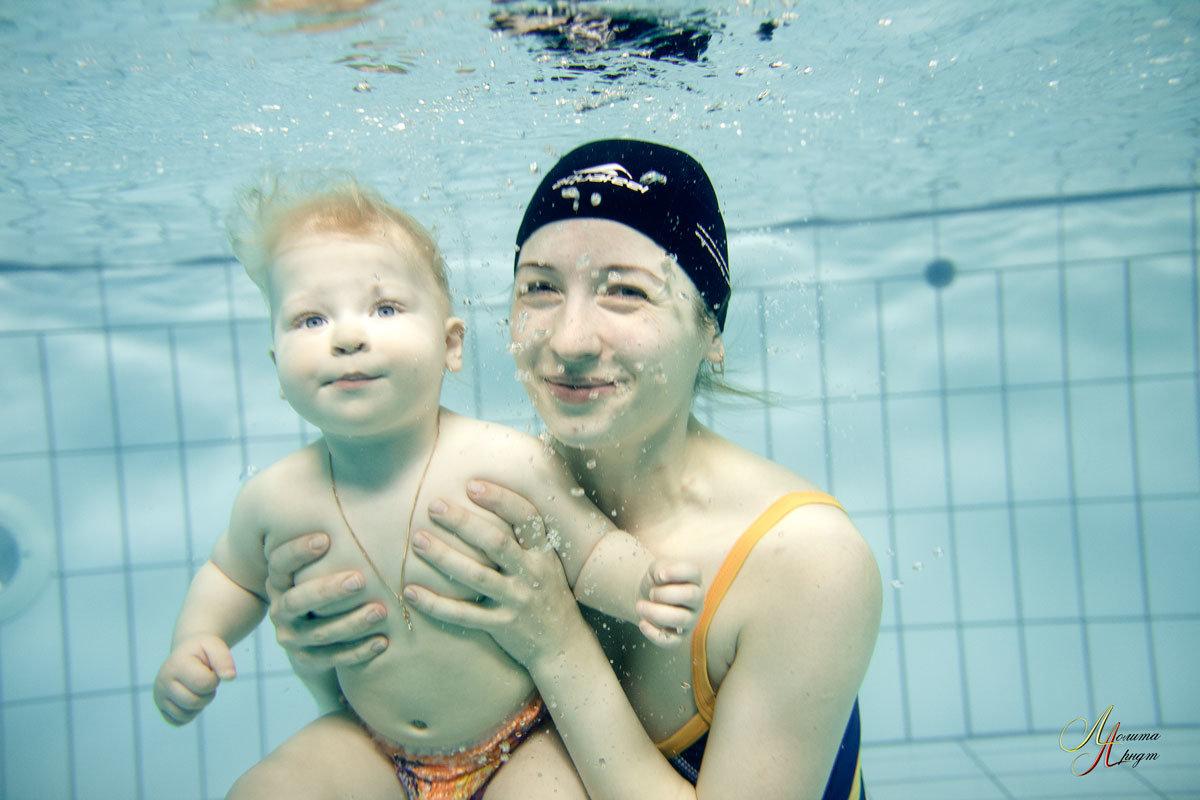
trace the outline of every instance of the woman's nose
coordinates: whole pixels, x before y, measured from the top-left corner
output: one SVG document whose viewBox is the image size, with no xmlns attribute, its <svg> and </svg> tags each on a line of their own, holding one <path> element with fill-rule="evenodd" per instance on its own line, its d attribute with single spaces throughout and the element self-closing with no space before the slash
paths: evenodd
<svg viewBox="0 0 1200 800">
<path fill-rule="evenodd" d="M 600 349 L 600 340 L 597 320 L 592 308 L 585 302 L 573 302 L 569 300 L 560 308 L 560 313 L 556 315 L 549 332 L 549 346 L 558 358 L 564 361 L 578 361 L 598 356 Z"/>
</svg>

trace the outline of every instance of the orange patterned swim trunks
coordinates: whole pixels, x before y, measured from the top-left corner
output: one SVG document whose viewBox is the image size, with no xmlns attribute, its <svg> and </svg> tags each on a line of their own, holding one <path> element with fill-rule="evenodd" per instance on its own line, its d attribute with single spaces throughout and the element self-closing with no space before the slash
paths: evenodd
<svg viewBox="0 0 1200 800">
<path fill-rule="evenodd" d="M 398 779 L 411 800 L 477 800 L 482 797 L 483 790 L 514 748 L 546 719 L 548 715 L 540 696 L 536 695 L 486 741 L 450 754 L 414 755 L 372 733 L 378 749 L 392 761 Z"/>
</svg>

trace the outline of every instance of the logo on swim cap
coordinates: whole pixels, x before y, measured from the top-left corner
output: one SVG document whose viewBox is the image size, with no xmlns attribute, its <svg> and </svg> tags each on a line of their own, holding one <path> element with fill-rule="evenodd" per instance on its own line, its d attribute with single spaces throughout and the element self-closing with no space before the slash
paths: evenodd
<svg viewBox="0 0 1200 800">
<path fill-rule="evenodd" d="M 552 186 L 552 190 L 581 183 L 608 183 L 630 189 L 642 194 L 648 191 L 648 186 L 633 179 L 631 174 L 625 167 L 618 163 L 608 163 L 579 169 L 555 182 Z"/>
</svg>

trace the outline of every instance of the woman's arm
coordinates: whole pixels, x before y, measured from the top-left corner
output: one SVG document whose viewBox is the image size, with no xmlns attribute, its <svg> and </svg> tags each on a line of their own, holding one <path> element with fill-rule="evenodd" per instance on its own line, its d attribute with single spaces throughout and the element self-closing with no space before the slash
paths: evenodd
<svg viewBox="0 0 1200 800">
<path fill-rule="evenodd" d="M 492 600 L 487 606 L 448 600 L 419 587 L 409 587 L 408 601 L 439 619 L 487 631 L 531 673 L 592 798 L 774 798 L 821 797 L 871 652 L 878 624 L 880 586 L 873 556 L 845 516 L 835 510 L 807 509 L 790 516 L 759 545 L 766 550 L 744 568 L 736 605 L 727 609 L 740 619 L 735 658 L 721 685 L 699 784 L 693 788 L 680 778 L 646 735 L 600 648 L 572 602 L 564 580 L 546 565 L 535 542 L 525 551 L 504 532 L 464 516 L 446 520 L 447 527 L 488 555 L 500 568 L 490 571 L 433 537 L 414 545 L 428 562 Z M 479 502 L 505 520 L 521 518 L 531 512 L 496 486 Z"/>
<path fill-rule="evenodd" d="M 581 614 L 558 557 L 546 541 L 540 526 L 527 524 L 538 511 L 521 496 L 490 485 L 478 501 L 513 526 L 524 526 L 522 544 L 518 544 L 511 531 L 498 528 L 484 519 L 452 506 L 436 520 L 463 540 L 484 552 L 498 567 L 488 567 L 441 540 L 442 534 L 417 533 L 413 541 L 414 550 L 432 565 L 492 601 L 486 605 L 448 599 L 414 583 L 404 588 L 405 599 L 416 608 L 448 623 L 487 631 L 507 652 L 529 670 L 592 799 L 690 797 L 693 788 L 662 757 L 644 732 L 592 631 Z"/>
<path fill-rule="evenodd" d="M 496 455 L 486 470 L 492 481 L 518 497 L 535 498 L 533 515 L 511 526 L 518 543 L 524 541 L 526 527 L 533 533 L 542 533 L 556 551 L 578 602 L 611 617 L 636 624 L 648 639 L 659 646 L 674 646 L 696 623 L 703 598 L 698 566 L 682 562 L 660 563 L 635 536 L 617 529 L 606 515 L 596 507 L 577 484 L 561 456 L 533 437 L 521 436 L 514 440 L 511 431 L 505 431 L 505 451 Z M 489 479 L 484 474 L 466 486 L 469 497 Z"/>
</svg>

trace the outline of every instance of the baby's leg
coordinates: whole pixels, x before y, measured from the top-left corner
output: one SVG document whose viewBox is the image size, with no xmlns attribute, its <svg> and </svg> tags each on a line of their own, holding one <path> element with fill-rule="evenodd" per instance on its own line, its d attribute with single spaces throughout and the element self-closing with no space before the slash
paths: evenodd
<svg viewBox="0 0 1200 800">
<path fill-rule="evenodd" d="M 545 725 L 520 744 L 490 782 L 484 794 L 484 800 L 527 800 L 531 798 L 553 798 L 557 800 L 587 800 L 587 794 L 565 747 L 553 726 Z"/>
<path fill-rule="evenodd" d="M 377 750 L 371 738 L 356 720 L 346 712 L 334 712 L 315 720 L 296 733 L 236 781 L 225 800 L 260 800 L 264 798 L 285 797 L 291 800 L 331 800 L 344 797 L 365 798 L 376 800 L 407 800 L 405 792 L 397 779 L 390 761 Z"/>
</svg>

